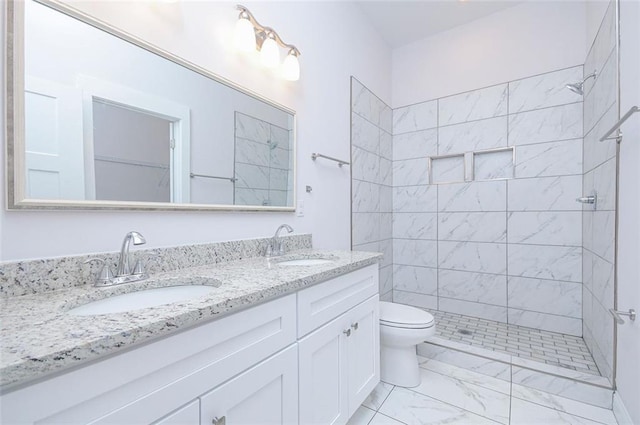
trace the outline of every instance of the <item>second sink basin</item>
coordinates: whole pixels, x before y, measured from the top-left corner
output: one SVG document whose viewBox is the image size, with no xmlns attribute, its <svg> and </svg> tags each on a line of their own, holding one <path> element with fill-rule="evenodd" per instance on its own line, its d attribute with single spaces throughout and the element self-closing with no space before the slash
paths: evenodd
<svg viewBox="0 0 640 425">
<path fill-rule="evenodd" d="M 79 316 L 87 316 L 104 314 L 119 313 L 136 310 L 183 301 L 210 294 L 216 290 L 216 287 L 204 285 L 179 285 L 177 286 L 171 286 L 152 288 L 109 297 L 81 305 L 68 311 L 68 314 Z"/>
<path fill-rule="evenodd" d="M 324 264 L 331 263 L 332 260 L 320 258 L 307 258 L 303 259 L 296 259 L 276 262 L 280 266 L 307 266 Z"/>
</svg>

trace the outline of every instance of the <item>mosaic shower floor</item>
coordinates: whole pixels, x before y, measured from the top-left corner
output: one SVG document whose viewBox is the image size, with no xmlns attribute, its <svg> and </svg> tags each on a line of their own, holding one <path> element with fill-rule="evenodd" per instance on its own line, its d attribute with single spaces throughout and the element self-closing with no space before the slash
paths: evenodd
<svg viewBox="0 0 640 425">
<path fill-rule="evenodd" d="M 526 359 L 594 375 L 601 375 L 582 338 L 573 336 L 509 324 L 452 313 L 430 310 L 436 320 L 436 335 L 445 339 Z"/>
</svg>

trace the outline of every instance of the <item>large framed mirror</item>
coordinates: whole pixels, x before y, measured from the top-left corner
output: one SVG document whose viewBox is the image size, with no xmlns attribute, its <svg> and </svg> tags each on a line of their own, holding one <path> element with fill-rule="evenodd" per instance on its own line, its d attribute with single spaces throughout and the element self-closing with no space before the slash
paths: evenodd
<svg viewBox="0 0 640 425">
<path fill-rule="evenodd" d="M 295 201 L 295 112 L 238 86 L 186 61 L 56 1 L 46 0 L 9 0 L 7 4 L 7 195 L 9 209 L 168 209 L 294 211 Z"/>
</svg>

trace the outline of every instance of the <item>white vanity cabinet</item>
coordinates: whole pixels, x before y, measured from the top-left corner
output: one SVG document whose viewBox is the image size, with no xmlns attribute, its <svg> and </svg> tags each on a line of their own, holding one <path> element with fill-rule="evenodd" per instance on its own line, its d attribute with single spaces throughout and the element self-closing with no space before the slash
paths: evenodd
<svg viewBox="0 0 640 425">
<path fill-rule="evenodd" d="M 296 347 L 296 293 L 286 296 L 186 330 L 85 366 L 0 396 L 0 423 L 5 424 L 148 424 L 164 420 L 171 422 L 170 415 L 186 406 L 185 412 L 180 412 L 181 417 L 193 416 L 193 408 L 187 406 L 203 395 L 288 347 Z M 193 423 L 200 423 L 199 416 Z"/>
<path fill-rule="evenodd" d="M 344 424 L 379 382 L 379 327 L 378 276 L 377 268 L 368 267 L 305 290 L 298 293 L 299 335 L 317 327 L 319 323 L 331 319 L 299 340 L 299 400 L 301 424 Z"/>
<path fill-rule="evenodd" d="M 174 334 L 157 341 L 136 347 L 0 396 L 0 424 L 81 424 L 232 425 L 345 423 L 379 381 L 378 278 L 378 265 L 371 265 L 282 297 Z"/>
</svg>

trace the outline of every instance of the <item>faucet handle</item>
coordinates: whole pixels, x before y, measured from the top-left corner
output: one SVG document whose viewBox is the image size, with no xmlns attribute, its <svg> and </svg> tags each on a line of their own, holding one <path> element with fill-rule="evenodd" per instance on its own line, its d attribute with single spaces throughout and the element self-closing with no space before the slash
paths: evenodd
<svg viewBox="0 0 640 425">
<path fill-rule="evenodd" d="M 265 250 L 265 255 L 267 258 L 273 256 L 274 252 L 274 248 L 272 242 L 273 241 L 269 241 Z"/>
<path fill-rule="evenodd" d="M 140 259 L 138 259 L 135 264 L 133 270 L 131 274 L 136 275 L 143 275 L 145 272 L 144 268 L 144 264 L 142 260 Z"/>
<path fill-rule="evenodd" d="M 92 258 L 83 262 L 83 264 L 86 264 L 94 262 L 98 262 L 102 264 L 102 267 L 96 278 L 94 285 L 97 286 L 101 286 L 110 283 L 113 279 L 114 275 L 110 268 L 106 263 L 104 259 L 98 258 Z"/>
</svg>

